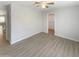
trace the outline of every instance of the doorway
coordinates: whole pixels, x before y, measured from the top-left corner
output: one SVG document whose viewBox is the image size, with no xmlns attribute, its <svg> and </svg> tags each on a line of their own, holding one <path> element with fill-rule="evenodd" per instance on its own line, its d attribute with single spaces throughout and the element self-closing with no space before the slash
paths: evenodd
<svg viewBox="0 0 79 59">
<path fill-rule="evenodd" d="M 0 45 L 5 45 L 3 44 L 7 43 L 6 36 L 6 19 L 5 15 L 0 15 Z"/>
<path fill-rule="evenodd" d="M 54 18 L 55 14 L 54 13 L 50 13 L 47 15 L 48 27 L 48 34 L 54 34 L 55 32 L 55 30 L 54 25 L 55 27 L 54 22 L 55 24 Z"/>
</svg>

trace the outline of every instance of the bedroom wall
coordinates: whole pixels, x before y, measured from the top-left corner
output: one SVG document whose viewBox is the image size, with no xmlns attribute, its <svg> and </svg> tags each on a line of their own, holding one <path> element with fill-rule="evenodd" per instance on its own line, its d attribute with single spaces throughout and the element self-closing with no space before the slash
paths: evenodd
<svg viewBox="0 0 79 59">
<path fill-rule="evenodd" d="M 34 8 L 28 6 L 24 6 L 19 4 L 11 4 L 11 44 L 15 43 L 19 41 L 29 37 L 35 34 L 42 32 L 43 28 L 42 30 L 42 15 L 41 11 L 38 10 Z"/>
<path fill-rule="evenodd" d="M 56 20 L 55 18 L 56 21 L 55 26 L 56 24 L 55 28 L 56 26 L 55 31 L 55 35 L 66 38 L 76 41 L 79 41 L 79 25 L 78 27 L 79 23 L 78 24 L 79 20 L 79 7 L 66 7 L 58 9 L 55 11 L 56 15 Z"/>
</svg>

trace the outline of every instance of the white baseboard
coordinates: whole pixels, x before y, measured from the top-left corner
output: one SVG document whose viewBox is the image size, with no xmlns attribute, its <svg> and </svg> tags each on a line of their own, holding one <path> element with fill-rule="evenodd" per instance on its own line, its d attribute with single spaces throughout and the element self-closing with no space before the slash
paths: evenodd
<svg viewBox="0 0 79 59">
<path fill-rule="evenodd" d="M 79 42 L 79 40 L 72 38 L 62 35 L 56 34 L 55 32 L 55 36 L 61 37 L 64 38 L 77 42 Z"/>
<path fill-rule="evenodd" d="M 37 33 L 32 34 L 22 38 L 23 39 L 19 39 L 15 41 L 13 41 L 11 43 L 11 45 L 20 41 L 28 38 L 41 32 L 37 32 Z"/>
</svg>

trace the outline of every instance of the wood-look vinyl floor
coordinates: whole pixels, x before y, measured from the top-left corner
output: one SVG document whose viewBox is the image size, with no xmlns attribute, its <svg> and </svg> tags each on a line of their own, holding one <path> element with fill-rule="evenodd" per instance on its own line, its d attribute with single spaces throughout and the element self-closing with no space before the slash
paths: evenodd
<svg viewBox="0 0 79 59">
<path fill-rule="evenodd" d="M 5 46 L 1 46 L 0 49 L 0 56 L 7 57 L 79 57 L 79 43 L 77 42 L 72 41 L 67 39 L 62 38 L 49 34 L 44 33 L 40 33 L 38 34 L 33 36 L 29 38 L 16 43 L 12 45 L 6 44 Z"/>
</svg>

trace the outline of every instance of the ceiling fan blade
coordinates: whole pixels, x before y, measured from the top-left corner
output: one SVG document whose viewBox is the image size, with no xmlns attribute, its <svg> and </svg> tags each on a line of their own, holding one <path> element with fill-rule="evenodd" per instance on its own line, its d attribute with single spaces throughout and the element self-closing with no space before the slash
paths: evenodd
<svg viewBox="0 0 79 59">
<path fill-rule="evenodd" d="M 48 8 L 48 6 L 45 7 Z"/>
<path fill-rule="evenodd" d="M 53 2 L 51 3 L 46 3 L 50 5 L 51 5 L 55 4 Z"/>
<path fill-rule="evenodd" d="M 37 7 L 43 7 L 44 4 L 45 6 L 45 8 L 49 8 L 48 4 L 49 5 L 53 5 L 55 3 L 53 2 L 44 2 L 40 1 L 42 2 L 36 2 L 33 4 Z"/>
<path fill-rule="evenodd" d="M 39 5 L 35 6 L 37 7 L 41 6 Z"/>
<path fill-rule="evenodd" d="M 35 4 L 39 4 L 41 2 L 35 2 Z"/>
</svg>

